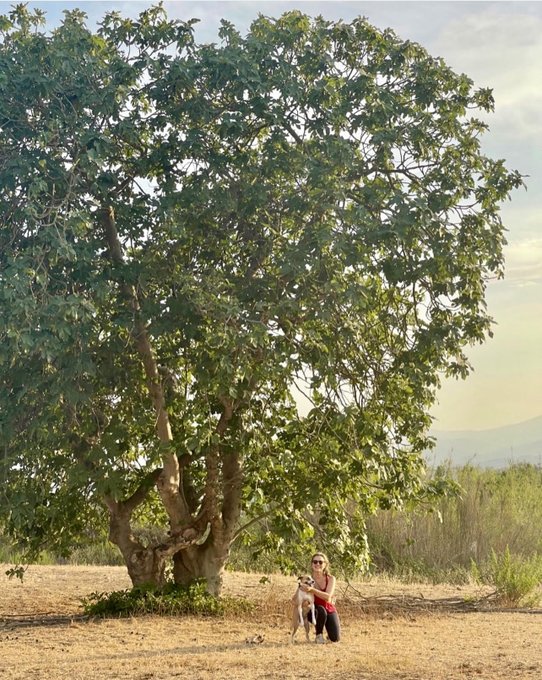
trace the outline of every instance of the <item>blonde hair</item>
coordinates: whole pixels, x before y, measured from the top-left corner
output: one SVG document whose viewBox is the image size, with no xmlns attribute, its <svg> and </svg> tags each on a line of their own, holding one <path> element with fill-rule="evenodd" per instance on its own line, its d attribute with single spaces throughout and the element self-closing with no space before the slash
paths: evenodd
<svg viewBox="0 0 542 680">
<path fill-rule="evenodd" d="M 321 557 L 324 561 L 323 572 L 327 575 L 331 575 L 329 569 L 329 560 L 327 556 L 327 555 L 322 552 L 317 552 L 312 555 L 311 562 L 311 566 L 312 564 L 312 560 L 316 557 Z"/>
</svg>

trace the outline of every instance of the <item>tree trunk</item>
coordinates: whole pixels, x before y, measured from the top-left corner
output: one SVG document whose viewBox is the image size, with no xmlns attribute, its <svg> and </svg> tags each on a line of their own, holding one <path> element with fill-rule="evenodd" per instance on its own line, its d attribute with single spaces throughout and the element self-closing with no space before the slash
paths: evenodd
<svg viewBox="0 0 542 680">
<path fill-rule="evenodd" d="M 229 555 L 230 542 L 220 543 L 209 538 L 203 545 L 196 545 L 180 551 L 173 556 L 174 567 L 173 572 L 175 582 L 181 585 L 188 585 L 195 580 L 201 578 L 205 579 L 207 591 L 214 596 L 219 596 L 222 588 L 224 567 Z"/>
<path fill-rule="evenodd" d="M 142 545 L 134 536 L 131 529 L 130 519 L 131 515 L 130 508 L 122 505 L 108 497 L 106 501 L 110 512 L 110 524 L 109 539 L 118 546 L 124 558 L 128 572 L 134 586 L 148 584 L 159 586 L 163 585 L 165 580 L 165 574 L 166 556 L 156 547 Z"/>
<path fill-rule="evenodd" d="M 166 560 L 161 556 L 151 547 L 138 550 L 132 552 L 129 558 L 125 558 L 129 575 L 134 586 L 149 584 L 159 587 L 165 584 L 165 572 Z"/>
<path fill-rule="evenodd" d="M 133 345 L 143 365 L 148 392 L 156 413 L 156 432 L 162 454 L 162 468 L 151 473 L 141 486 L 129 499 L 118 501 L 112 498 L 105 499 L 110 512 L 110 538 L 121 550 L 134 586 L 145 582 L 162 585 L 166 560 L 173 557 L 175 582 L 186 585 L 198 578 L 204 578 L 209 592 L 215 595 L 220 593 L 224 566 L 228 556 L 234 526 L 239 516 L 242 481 L 239 453 L 226 453 L 214 444 L 205 453 L 206 474 L 203 498 L 200 509 L 191 507 L 185 494 L 186 479 L 173 446 L 173 439 L 162 381 L 147 322 L 142 314 L 138 291 L 130 281 L 124 281 L 121 276 L 120 287 L 122 298 L 134 317 L 131 332 Z M 132 512 L 145 499 L 151 482 L 156 486 L 169 519 L 169 538 L 160 545 L 145 547 L 132 535 L 130 524 Z M 122 271 L 124 263 L 123 248 L 118 235 L 113 207 L 105 204 L 99 214 L 111 262 Z M 234 404 L 231 398 L 222 397 L 223 410 L 215 430 L 219 438 L 223 437 L 240 403 Z"/>
</svg>

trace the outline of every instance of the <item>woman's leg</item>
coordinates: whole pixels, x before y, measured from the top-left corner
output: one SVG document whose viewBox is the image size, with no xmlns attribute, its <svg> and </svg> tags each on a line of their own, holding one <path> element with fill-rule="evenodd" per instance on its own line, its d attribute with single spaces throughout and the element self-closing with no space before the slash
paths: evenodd
<svg viewBox="0 0 542 680">
<path fill-rule="evenodd" d="M 316 614 L 316 622 L 312 621 L 312 616 L 310 610 L 308 614 L 308 619 L 311 623 L 315 623 L 315 631 L 316 635 L 322 634 L 325 625 L 327 630 L 326 622 L 328 617 L 328 613 L 324 607 L 320 605 L 315 606 Z"/>
<path fill-rule="evenodd" d="M 326 612 L 327 616 L 325 621 L 325 625 L 329 640 L 332 642 L 338 642 L 340 638 L 340 621 L 337 612 L 332 612 L 330 613 Z"/>
</svg>

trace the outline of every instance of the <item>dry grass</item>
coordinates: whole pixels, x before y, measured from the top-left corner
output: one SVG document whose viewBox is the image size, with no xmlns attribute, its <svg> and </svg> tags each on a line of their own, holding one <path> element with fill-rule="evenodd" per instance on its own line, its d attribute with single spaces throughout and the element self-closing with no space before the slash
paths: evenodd
<svg viewBox="0 0 542 680">
<path fill-rule="evenodd" d="M 373 580 L 356 584 L 354 589 L 341 586 L 338 601 L 344 633 L 340 644 L 307 645 L 300 634 L 296 645 L 288 644 L 289 599 L 296 584 L 292 579 L 273 575 L 270 584 L 259 584 L 260 574 L 226 574 L 225 592 L 245 596 L 260 603 L 256 614 L 238 619 L 169 618 L 143 617 L 135 619 L 86 620 L 81 617 L 80 598 L 94 591 L 108 591 L 131 587 L 124 569 L 115 567 L 31 566 L 23 583 L 3 578 L 0 593 L 0 678 L 7 680 L 40 679 L 71 680 L 98 678 L 143 680 L 176 678 L 249 680 L 271 678 L 291 679 L 312 678 L 391 680 L 453 680 L 463 678 L 534 680 L 542 677 L 542 656 L 539 643 L 542 615 L 539 611 L 519 612 L 475 611 L 474 603 L 486 594 L 470 587 L 433 587 L 425 585 L 402 585 L 391 581 Z M 261 644 L 246 643 L 257 635 L 264 636 Z"/>
</svg>

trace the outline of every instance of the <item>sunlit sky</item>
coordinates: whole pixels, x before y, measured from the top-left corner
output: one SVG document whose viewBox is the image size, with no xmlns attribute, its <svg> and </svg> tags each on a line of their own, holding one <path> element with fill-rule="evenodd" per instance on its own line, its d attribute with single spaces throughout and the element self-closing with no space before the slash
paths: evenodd
<svg viewBox="0 0 542 680">
<path fill-rule="evenodd" d="M 196 40 L 204 42 L 216 42 L 220 18 L 228 19 L 244 32 L 259 13 L 274 17 L 295 7 L 312 16 L 321 15 L 328 19 L 348 21 L 361 14 L 379 28 L 391 27 L 400 37 L 421 43 L 432 55 L 442 57 L 454 70 L 466 73 L 479 87 L 492 87 L 496 104 L 496 111 L 488 120 L 490 128 L 483 141 L 484 152 L 493 157 L 506 159 L 508 167 L 526 175 L 527 191 L 517 189 L 502 210 L 503 221 L 507 227 L 506 276 L 504 280 L 489 283 L 487 295 L 488 307 L 496 322 L 492 339 L 468 352 L 475 370 L 466 381 L 444 380 L 434 412 L 436 430 L 477 430 L 507 425 L 542 415 L 542 7 L 542 2 L 417 2 L 267 1 L 177 1 L 163 2 L 170 17 L 201 19 L 196 28 Z M 145 0 L 96 2 L 30 2 L 46 11 L 50 24 L 55 25 L 61 18 L 63 9 L 81 8 L 87 13 L 91 27 L 107 11 L 115 9 L 130 17 L 154 3 Z M 0 13 L 7 13 L 12 3 L 0 1 Z"/>
</svg>

